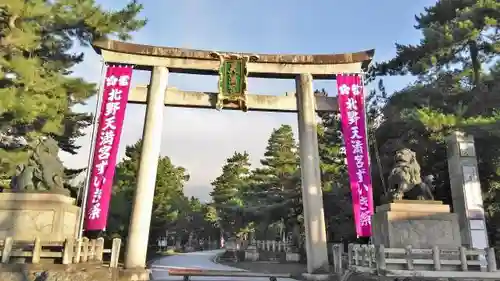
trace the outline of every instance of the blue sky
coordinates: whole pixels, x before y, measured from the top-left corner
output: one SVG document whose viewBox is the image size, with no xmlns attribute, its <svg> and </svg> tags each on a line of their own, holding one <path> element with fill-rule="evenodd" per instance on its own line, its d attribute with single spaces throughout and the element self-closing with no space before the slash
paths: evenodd
<svg viewBox="0 0 500 281">
<path fill-rule="evenodd" d="M 201 49 L 263 53 L 333 53 L 352 52 L 376 48 L 375 61 L 387 60 L 395 55 L 394 43 L 409 44 L 419 43 L 420 33 L 413 28 L 415 14 L 422 12 L 424 7 L 432 5 L 436 0 L 403 1 L 399 0 L 356 0 L 346 1 L 324 0 L 309 1 L 289 0 L 176 0 L 166 0 L 144 1 L 144 9 L 141 15 L 149 20 L 147 26 L 133 35 L 132 42 L 154 45 Z M 165 108 L 165 117 L 162 135 L 162 155 L 170 156 L 174 164 L 184 166 L 191 176 L 184 193 L 196 196 L 205 201 L 211 189 L 210 182 L 218 176 L 225 160 L 235 151 L 249 151 L 253 165 L 257 165 L 263 153 L 268 138 L 273 129 L 283 124 L 291 124 L 296 131 L 297 123 L 296 113 L 267 113 L 185 109 L 175 108 Z M 133 144 L 141 137 L 145 106 L 128 104 L 120 151 L 122 157 L 126 145 Z M 217 76 L 170 74 L 169 85 L 185 90 L 216 91 Z M 294 80 L 249 79 L 250 93 L 282 95 L 295 90 Z M 98 83 L 100 75 L 100 58 L 90 49 L 84 49 L 85 61 L 75 68 L 75 74 Z M 72 156 L 65 154 L 61 156 L 66 165 L 72 167 L 86 167 L 90 145 L 90 129 L 88 134 L 77 141 L 82 147 L 79 154 Z M 407 77 L 391 77 L 384 79 L 389 92 L 400 89 L 412 80 Z M 332 95 L 336 95 L 335 81 L 315 81 L 315 88 L 324 88 Z M 126 0 L 99 0 L 106 9 L 116 9 L 125 5 Z M 149 74 L 145 72 L 135 71 L 133 79 L 134 84 L 148 84 Z M 91 98 L 87 105 L 78 107 L 81 111 L 95 112 L 95 98 Z"/>
</svg>

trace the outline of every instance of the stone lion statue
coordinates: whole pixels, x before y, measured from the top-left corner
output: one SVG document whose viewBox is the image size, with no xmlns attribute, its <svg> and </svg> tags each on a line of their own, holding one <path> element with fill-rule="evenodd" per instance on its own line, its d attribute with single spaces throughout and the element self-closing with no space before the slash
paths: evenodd
<svg viewBox="0 0 500 281">
<path fill-rule="evenodd" d="M 433 200 L 434 198 L 432 191 L 432 176 L 426 177 L 426 179 L 422 181 L 420 166 L 416 160 L 416 153 L 407 148 L 399 149 L 395 154 L 394 161 L 395 163 L 393 169 L 392 169 L 388 179 L 389 185 L 393 200 L 401 200 L 405 195 L 412 194 L 414 198 L 409 198 L 407 199 L 428 200 Z"/>
<path fill-rule="evenodd" d="M 58 156 L 59 148 L 57 142 L 53 139 L 49 137 L 47 138 L 43 138 L 35 142 L 31 149 L 29 158 L 27 164 L 21 164 L 16 167 L 16 172 L 11 181 L 11 187 L 13 191 L 20 192 L 26 191 L 30 192 L 49 192 L 69 195 L 69 190 L 64 187 L 64 166 Z"/>
</svg>

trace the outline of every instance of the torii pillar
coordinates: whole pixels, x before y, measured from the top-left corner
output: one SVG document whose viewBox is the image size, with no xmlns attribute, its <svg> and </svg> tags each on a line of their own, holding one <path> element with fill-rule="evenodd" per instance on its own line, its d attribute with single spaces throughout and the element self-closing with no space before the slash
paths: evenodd
<svg viewBox="0 0 500 281">
<path fill-rule="evenodd" d="M 296 79 L 296 88 L 298 117 L 299 139 L 299 149 L 301 172 L 302 195 L 303 201 L 306 244 L 307 260 L 308 273 L 327 273 L 329 268 L 327 248 L 326 227 L 324 213 L 321 181 L 319 152 L 317 135 L 316 108 L 313 86 L 313 78 L 311 74 L 299 74 Z"/>
</svg>

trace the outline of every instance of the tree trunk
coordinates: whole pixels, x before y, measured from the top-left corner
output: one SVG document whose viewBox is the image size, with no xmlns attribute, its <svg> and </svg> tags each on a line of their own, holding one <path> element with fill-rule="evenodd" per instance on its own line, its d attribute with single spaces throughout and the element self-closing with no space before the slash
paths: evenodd
<svg viewBox="0 0 500 281">
<path fill-rule="evenodd" d="M 476 87 L 479 86 L 480 81 L 481 67 L 481 63 L 479 60 L 479 53 L 478 49 L 477 42 L 476 40 L 472 40 L 468 42 L 471 61 L 472 66 L 473 70 L 473 82 Z"/>
</svg>

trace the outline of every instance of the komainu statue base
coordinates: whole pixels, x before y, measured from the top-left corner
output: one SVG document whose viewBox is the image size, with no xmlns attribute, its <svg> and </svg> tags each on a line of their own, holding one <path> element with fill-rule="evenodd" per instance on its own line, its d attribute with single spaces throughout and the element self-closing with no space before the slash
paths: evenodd
<svg viewBox="0 0 500 281">
<path fill-rule="evenodd" d="M 404 248 L 410 245 L 414 248 L 421 249 L 432 249 L 433 246 L 437 246 L 442 249 L 458 249 L 461 245 L 461 238 L 457 215 L 450 212 L 450 207 L 439 201 L 411 200 L 399 200 L 389 204 L 378 206 L 372 220 L 373 230 L 373 243 L 376 245 L 383 245 L 387 248 Z"/>
<path fill-rule="evenodd" d="M 462 243 L 460 233 L 457 214 L 451 213 L 449 205 L 445 205 L 440 201 L 412 200 L 398 200 L 391 203 L 377 207 L 372 221 L 373 229 L 373 243 L 376 245 L 383 245 L 387 248 L 395 248 L 400 250 L 386 253 L 386 258 L 405 260 L 408 246 L 416 250 L 411 255 L 413 259 L 431 259 L 433 246 L 440 247 L 440 260 L 459 260 L 458 250 Z M 387 270 L 402 270 L 406 269 L 406 264 L 387 264 Z M 414 270 L 433 270 L 433 267 L 428 264 L 414 264 Z M 442 264 L 442 270 L 451 270 L 455 266 Z"/>
<path fill-rule="evenodd" d="M 67 238 L 74 238 L 77 225 L 78 215 L 80 208 L 75 205 L 75 199 L 61 194 L 41 193 L 0 193 L 0 240 L 11 237 L 15 240 L 33 240 L 38 237 L 43 241 L 62 241 Z"/>
</svg>

